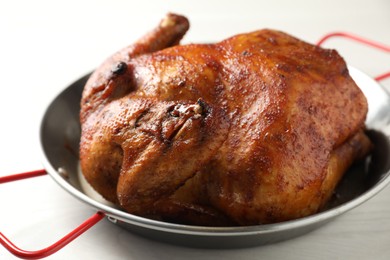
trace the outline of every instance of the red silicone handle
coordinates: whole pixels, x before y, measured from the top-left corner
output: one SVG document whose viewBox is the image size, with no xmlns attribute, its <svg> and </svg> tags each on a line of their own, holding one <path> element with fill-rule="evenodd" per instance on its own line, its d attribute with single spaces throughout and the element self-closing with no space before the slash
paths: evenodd
<svg viewBox="0 0 390 260">
<path fill-rule="evenodd" d="M 390 52 L 390 46 L 385 45 L 381 43 L 375 42 L 371 40 L 349 33 L 345 32 L 333 32 L 323 36 L 317 43 L 318 46 L 322 45 L 324 42 L 330 38 L 339 37 L 343 37 L 354 40 L 358 42 L 363 43 L 381 50 L 386 52 Z"/>
<path fill-rule="evenodd" d="M 390 52 L 390 46 L 380 43 L 352 34 L 345 32 L 333 32 L 323 36 L 317 43 L 318 46 L 320 46 L 327 40 L 331 38 L 338 37 L 343 37 L 349 39 L 355 40 L 356 41 L 367 45 L 378 49 L 386 52 Z M 375 77 L 373 78 L 377 81 L 380 81 L 390 77 L 390 71 L 387 72 L 382 74 Z"/>
<path fill-rule="evenodd" d="M 39 170 L 38 170 L 27 172 L 16 174 L 5 176 L 0 176 L 0 184 L 3 183 L 20 180 L 23 179 L 45 175 L 47 174 L 45 170 L 43 169 Z"/>
<path fill-rule="evenodd" d="M 0 244 L 4 246 L 7 250 L 17 257 L 25 259 L 40 259 L 48 256 L 56 252 L 68 244 L 82 234 L 101 220 L 106 216 L 103 212 L 97 212 L 92 216 L 85 221 L 79 226 L 75 229 L 53 244 L 43 249 L 34 251 L 29 251 L 21 249 L 14 244 L 4 235 L 0 231 Z M 33 177 L 41 176 L 46 174 L 46 170 L 38 170 L 29 172 L 0 177 L 0 183 L 4 183 Z"/>
<path fill-rule="evenodd" d="M 390 71 L 385 73 L 384 73 L 373 78 L 377 81 L 380 81 L 385 79 L 389 77 L 390 77 Z"/>
</svg>

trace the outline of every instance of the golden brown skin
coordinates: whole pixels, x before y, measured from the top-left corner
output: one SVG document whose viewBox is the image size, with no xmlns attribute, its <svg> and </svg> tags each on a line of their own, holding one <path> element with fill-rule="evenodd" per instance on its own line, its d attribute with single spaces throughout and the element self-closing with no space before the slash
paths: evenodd
<svg viewBox="0 0 390 260">
<path fill-rule="evenodd" d="M 86 178 L 95 189 L 106 198 L 133 214 L 162 220 L 199 225 L 247 225 L 278 222 L 305 216 L 318 212 L 326 203 L 343 174 L 354 161 L 366 155 L 371 145 L 363 130 L 367 109 L 366 99 L 349 75 L 346 64 L 336 51 L 323 49 L 303 42 L 279 31 L 263 30 L 235 36 L 215 44 L 177 45 L 188 28 L 188 21 L 183 17 L 171 14 L 156 29 L 138 42 L 109 58 L 91 77 L 85 87 L 81 103 L 82 136 L 80 146 L 81 167 Z"/>
</svg>

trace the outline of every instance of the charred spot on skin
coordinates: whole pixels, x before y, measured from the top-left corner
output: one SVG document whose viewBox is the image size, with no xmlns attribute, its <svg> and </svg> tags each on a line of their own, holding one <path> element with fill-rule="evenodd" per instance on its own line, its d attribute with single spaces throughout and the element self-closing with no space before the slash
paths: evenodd
<svg viewBox="0 0 390 260">
<path fill-rule="evenodd" d="M 199 98 L 196 103 L 196 104 L 200 105 L 199 106 L 197 110 L 198 114 L 205 115 L 207 115 L 209 112 L 209 107 L 205 101 L 203 99 Z"/>
<path fill-rule="evenodd" d="M 112 74 L 115 75 L 120 75 L 126 72 L 127 68 L 127 64 L 126 63 L 121 61 L 122 62 L 117 63 L 111 70 Z"/>
<path fill-rule="evenodd" d="M 248 50 L 244 50 L 241 54 L 244 56 L 250 56 L 251 54 Z"/>
</svg>

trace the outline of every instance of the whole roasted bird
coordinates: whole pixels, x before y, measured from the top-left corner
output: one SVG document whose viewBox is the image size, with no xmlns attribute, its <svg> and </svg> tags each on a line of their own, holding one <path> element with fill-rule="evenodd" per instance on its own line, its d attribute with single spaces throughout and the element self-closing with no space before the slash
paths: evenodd
<svg viewBox="0 0 390 260">
<path fill-rule="evenodd" d="M 364 132 L 364 123 L 367 111 L 366 99 L 349 75 L 345 62 L 335 50 L 328 50 L 306 43 L 279 31 L 263 30 L 237 35 L 215 44 L 199 44 L 177 45 L 189 27 L 187 18 L 169 13 L 158 27 L 135 43 L 113 55 L 96 70 L 87 82 L 82 96 L 80 117 L 82 129 L 80 156 L 82 171 L 89 183 L 106 199 L 117 204 L 130 213 L 159 220 L 198 225 L 246 225 L 271 223 L 294 219 L 316 213 L 327 203 L 340 179 L 351 164 L 368 153 L 371 144 Z"/>
</svg>

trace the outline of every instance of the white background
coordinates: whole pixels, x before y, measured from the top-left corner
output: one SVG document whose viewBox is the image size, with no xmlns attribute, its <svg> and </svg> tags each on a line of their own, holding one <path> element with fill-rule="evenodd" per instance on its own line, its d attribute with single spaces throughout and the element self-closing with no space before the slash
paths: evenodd
<svg viewBox="0 0 390 260">
<path fill-rule="evenodd" d="M 4 175 L 42 168 L 38 134 L 41 118 L 47 106 L 58 93 L 74 80 L 93 69 L 116 50 L 129 44 L 155 26 L 167 12 L 175 12 L 186 15 L 191 20 L 191 28 L 183 43 L 217 41 L 234 34 L 265 28 L 280 29 L 314 44 L 325 34 L 334 31 L 346 31 L 390 45 L 390 1 L 382 0 L 365 1 L 361 0 L 351 1 L 336 0 L 318 1 L 297 0 L 291 1 L 219 1 L 207 0 L 187 1 L 183 0 L 147 1 L 46 1 L 42 0 L 26 1 L 0 1 L 0 175 Z M 323 227 L 302 237 L 271 245 L 239 250 L 204 250 L 179 247 L 148 240 L 132 234 L 104 220 L 49 259 L 390 259 L 390 186 L 374 198 Z M 71 230 L 94 212 L 64 191 L 48 176 L 38 178 L 0 185 L 0 231 L 9 237 L 20 247 L 31 250 L 45 247 Z M 346 40 L 338 38 L 330 40 L 323 46 L 337 49 L 350 64 L 373 76 L 390 70 L 390 55 Z M 0 246 L 0 259 L 14 259 L 7 251 Z M 381 83 L 390 89 L 390 79 Z"/>
</svg>

